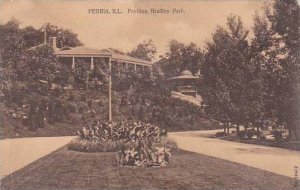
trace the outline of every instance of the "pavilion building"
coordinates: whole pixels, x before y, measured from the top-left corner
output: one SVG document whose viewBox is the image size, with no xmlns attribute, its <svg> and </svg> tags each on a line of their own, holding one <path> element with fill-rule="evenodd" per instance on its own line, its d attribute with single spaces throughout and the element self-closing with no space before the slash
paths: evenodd
<svg viewBox="0 0 300 190">
<path fill-rule="evenodd" d="M 168 80 L 171 87 L 171 90 L 181 93 L 181 94 L 190 96 L 195 97 L 197 96 L 197 91 L 194 86 L 196 82 L 200 79 L 199 76 L 194 76 L 190 71 L 186 70 L 183 70 L 179 76 L 178 76 L 167 79 L 167 82 Z"/>
<path fill-rule="evenodd" d="M 112 65 L 116 64 L 117 66 L 127 70 L 133 70 L 140 74 L 143 71 L 147 70 L 151 72 L 152 70 L 152 62 L 132 57 L 125 54 L 117 53 L 113 51 L 109 50 L 103 50 L 91 49 L 84 46 L 73 47 L 69 47 L 58 49 L 56 45 L 56 37 L 51 37 L 50 44 L 53 48 L 55 50 L 55 54 L 61 62 L 65 63 L 67 67 L 71 69 L 75 69 L 78 63 L 79 65 L 80 63 L 79 59 L 89 63 L 91 71 L 96 65 L 101 63 L 100 59 L 110 61 Z"/>
</svg>

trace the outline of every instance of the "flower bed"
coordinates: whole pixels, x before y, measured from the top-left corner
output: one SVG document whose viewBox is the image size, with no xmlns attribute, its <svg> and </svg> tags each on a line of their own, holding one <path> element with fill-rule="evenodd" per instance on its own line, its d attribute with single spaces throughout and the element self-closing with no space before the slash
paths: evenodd
<svg viewBox="0 0 300 190">
<path fill-rule="evenodd" d="M 92 141 L 84 139 L 76 138 L 68 145 L 68 147 L 70 150 L 74 150 L 82 152 L 115 152 L 121 149 L 122 148 L 124 143 L 121 141 Z"/>
<path fill-rule="evenodd" d="M 78 138 L 69 144 L 69 149 L 74 150 L 88 152 L 117 152 L 117 163 L 124 166 L 165 166 L 169 163 L 171 154 L 171 146 L 167 140 L 167 132 L 164 130 L 154 125 L 147 123 L 128 121 L 114 122 L 110 124 L 106 123 L 102 123 L 98 120 L 96 120 L 91 127 L 85 127 L 81 130 L 77 132 Z"/>
</svg>

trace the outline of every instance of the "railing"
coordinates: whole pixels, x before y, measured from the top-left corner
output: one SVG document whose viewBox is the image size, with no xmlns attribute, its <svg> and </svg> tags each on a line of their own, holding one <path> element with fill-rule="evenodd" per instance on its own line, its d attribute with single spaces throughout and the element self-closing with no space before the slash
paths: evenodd
<svg viewBox="0 0 300 190">
<path fill-rule="evenodd" d="M 175 98 L 178 98 L 182 100 L 187 101 L 196 105 L 199 106 L 201 105 L 201 100 L 198 99 L 191 96 L 186 95 L 182 94 L 179 92 L 171 91 L 171 96 Z"/>
</svg>

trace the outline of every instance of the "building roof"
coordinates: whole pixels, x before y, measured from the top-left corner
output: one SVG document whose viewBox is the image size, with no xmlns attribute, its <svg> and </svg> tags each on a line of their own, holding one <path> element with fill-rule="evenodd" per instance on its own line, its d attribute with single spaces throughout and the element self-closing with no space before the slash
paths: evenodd
<svg viewBox="0 0 300 190">
<path fill-rule="evenodd" d="M 176 77 L 173 77 L 166 80 L 174 80 L 179 79 L 177 80 L 183 79 L 181 80 L 188 79 L 199 79 L 199 78 L 198 76 L 194 76 L 190 71 L 186 70 L 182 71 L 180 75 Z"/>
<path fill-rule="evenodd" d="M 187 70 L 185 70 L 181 72 L 180 76 L 184 76 L 182 75 L 189 76 L 193 76 L 191 72 Z"/>
<path fill-rule="evenodd" d="M 76 47 L 70 47 L 58 49 L 55 52 L 56 56 L 67 57 L 77 56 L 82 57 L 104 57 L 111 56 L 112 60 L 123 62 L 125 62 L 138 63 L 147 65 L 151 65 L 153 64 L 149 61 L 144 60 L 132 57 L 124 54 L 116 53 L 112 51 L 104 49 L 105 50 L 100 50 L 88 48 L 84 46 L 80 46 Z"/>
</svg>

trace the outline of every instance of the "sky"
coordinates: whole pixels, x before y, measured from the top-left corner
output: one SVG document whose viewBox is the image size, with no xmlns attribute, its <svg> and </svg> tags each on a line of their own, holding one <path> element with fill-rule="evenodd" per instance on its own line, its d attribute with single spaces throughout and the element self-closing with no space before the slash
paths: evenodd
<svg viewBox="0 0 300 190">
<path fill-rule="evenodd" d="M 253 16 L 256 10 L 262 11 L 262 7 L 265 1 L 259 0 L 213 0 L 173 1 L 163 0 L 141 1 L 125 0 L 121 1 L 95 0 L 86 1 L 80 0 L 46 1 L 8 1 L 0 0 L 0 23 L 4 24 L 13 17 L 21 21 L 23 27 L 30 25 L 39 28 L 46 22 L 65 28 L 70 29 L 78 34 L 79 39 L 88 47 L 100 49 L 115 48 L 127 52 L 131 50 L 144 40 L 152 39 L 157 48 L 157 55 L 161 55 L 168 51 L 168 45 L 170 40 L 174 39 L 180 42 L 187 43 L 194 42 L 202 48 L 206 41 L 211 40 L 211 36 L 218 25 L 225 26 L 227 16 L 233 14 L 241 16 L 243 22 L 246 29 L 251 30 L 253 23 Z M 93 14 L 89 13 L 89 9 L 108 9 L 111 14 Z M 150 14 L 151 8 L 156 9 L 163 9 L 170 10 L 169 14 Z M 139 9 L 148 10 L 148 14 L 144 14 L 128 13 L 128 9 L 135 10 Z M 119 9 L 123 14 L 112 14 L 112 9 Z M 184 11 L 173 14 L 172 12 L 173 8 Z"/>
</svg>

